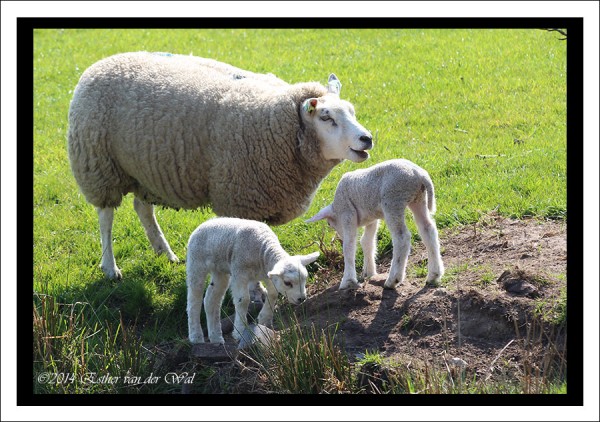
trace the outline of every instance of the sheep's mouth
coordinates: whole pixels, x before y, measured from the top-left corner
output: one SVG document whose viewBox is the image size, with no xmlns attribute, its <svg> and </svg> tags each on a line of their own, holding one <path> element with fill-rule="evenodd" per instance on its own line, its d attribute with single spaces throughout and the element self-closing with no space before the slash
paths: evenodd
<svg viewBox="0 0 600 422">
<path fill-rule="evenodd" d="M 352 148 L 349 149 L 355 154 L 363 161 L 369 158 L 369 154 L 367 151 L 363 150 L 356 150 Z"/>
</svg>

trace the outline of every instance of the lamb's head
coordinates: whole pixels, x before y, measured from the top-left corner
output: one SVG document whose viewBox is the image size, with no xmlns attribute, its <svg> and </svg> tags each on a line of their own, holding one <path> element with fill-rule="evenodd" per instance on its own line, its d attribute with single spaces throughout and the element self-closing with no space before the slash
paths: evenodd
<svg viewBox="0 0 600 422">
<path fill-rule="evenodd" d="M 301 108 L 305 121 L 313 125 L 317 136 L 320 142 L 321 154 L 327 160 L 335 160 L 348 159 L 354 162 L 362 162 L 370 156 L 367 151 L 373 147 L 372 134 L 362 126 L 356 119 L 353 105 L 347 101 L 341 100 L 339 96 L 341 84 L 335 75 L 331 74 L 329 78 L 328 93 L 318 98 L 309 98 L 304 101 Z"/>
<path fill-rule="evenodd" d="M 319 252 L 315 252 L 308 255 L 289 256 L 278 261 L 274 266 L 272 270 L 268 272 L 268 277 L 273 283 L 277 291 L 286 297 L 289 302 L 298 305 L 305 301 L 307 296 L 306 289 L 306 282 L 308 275 L 305 266 L 315 261 L 319 257 Z"/>
</svg>

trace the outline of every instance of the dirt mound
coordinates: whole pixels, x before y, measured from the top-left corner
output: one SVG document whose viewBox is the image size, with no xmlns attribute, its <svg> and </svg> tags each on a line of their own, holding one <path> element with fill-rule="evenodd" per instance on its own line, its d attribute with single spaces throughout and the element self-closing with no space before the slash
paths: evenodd
<svg viewBox="0 0 600 422">
<path fill-rule="evenodd" d="M 395 290 L 384 290 L 383 285 L 390 266 L 390 256 L 383 256 L 378 267 L 378 276 L 366 281 L 359 290 L 338 291 L 342 272 L 323 267 L 315 276 L 316 282 L 309 287 L 309 300 L 295 310 L 299 320 L 326 330 L 334 330 L 341 346 L 353 360 L 360 359 L 367 352 L 376 352 L 389 359 L 405 365 L 427 363 L 437 366 L 452 358 L 466 361 L 468 372 L 489 375 L 502 373 L 511 377 L 523 371 L 523 359 L 542 362 L 545 340 L 551 339 L 556 344 L 564 344 L 564 336 L 560 329 L 561 308 L 564 304 L 566 264 L 566 226 L 564 222 L 531 220 L 512 220 L 493 215 L 472 226 L 445 232 L 440 238 L 446 274 L 440 287 L 427 287 L 425 283 L 426 252 L 419 241 L 410 254 L 406 281 Z"/>
</svg>

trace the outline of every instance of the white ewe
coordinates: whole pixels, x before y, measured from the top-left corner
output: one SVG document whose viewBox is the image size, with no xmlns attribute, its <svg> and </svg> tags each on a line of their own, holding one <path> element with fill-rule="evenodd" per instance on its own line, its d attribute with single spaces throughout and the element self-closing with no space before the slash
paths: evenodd
<svg viewBox="0 0 600 422">
<path fill-rule="evenodd" d="M 341 84 L 334 74 L 330 76 L 327 88 L 316 82 L 289 84 L 273 75 L 257 74 L 212 60 L 189 56 L 140 52 L 115 55 L 95 63 L 83 73 L 75 89 L 69 112 L 68 151 L 73 174 L 86 200 L 97 207 L 103 250 L 101 268 L 109 278 L 122 278 L 115 261 L 112 246 L 112 230 L 114 210 L 129 191 L 135 193 L 134 207 L 155 251 L 166 254 L 171 261 L 177 261 L 155 218 L 153 204 L 186 210 L 211 205 L 216 215 L 252 219 L 273 224 L 283 224 L 303 214 L 307 209 L 322 179 L 343 159 L 359 162 L 366 160 L 373 145 L 371 134 L 357 122 L 352 104 L 339 98 Z"/>
<path fill-rule="evenodd" d="M 435 212 L 435 201 L 433 184 L 427 172 L 412 162 L 402 159 L 386 161 L 368 168 L 345 173 L 338 184 L 332 204 L 328 205 L 307 221 L 312 222 L 326 219 L 343 241 L 344 271 L 340 289 L 355 288 L 359 286 L 356 275 L 355 260 L 357 231 L 358 227 L 366 226 L 361 241 L 364 258 L 363 275 L 366 279 L 376 274 L 375 258 L 376 240 L 379 219 L 384 219 L 391 233 L 393 246 L 393 259 L 389 275 L 384 285 L 385 288 L 393 289 L 403 281 L 410 248 L 411 235 L 405 223 L 405 208 L 409 207 L 414 216 L 419 232 L 428 252 L 428 274 L 426 282 L 430 284 L 437 284 L 443 275 L 444 268 L 440 253 L 438 234 L 434 220 L 429 216 Z"/>
<path fill-rule="evenodd" d="M 187 304 L 189 339 L 192 343 L 204 343 L 204 337 L 200 322 L 202 299 L 206 277 L 210 273 L 211 277 L 204 301 L 209 339 L 211 343 L 224 343 L 221 326 L 220 313 L 221 306 L 226 290 L 230 287 L 235 309 L 235 317 L 233 335 L 238 340 L 246 327 L 248 307 L 250 302 L 249 287 L 262 280 L 265 284 L 267 298 L 258 316 L 258 323 L 267 326 L 272 326 L 273 310 L 279 292 L 294 304 L 301 304 L 306 298 L 306 281 L 308 274 L 305 266 L 315 261 L 319 257 L 319 252 L 300 256 L 291 256 L 283 250 L 276 235 L 266 224 L 251 220 L 232 218 L 215 218 L 203 223 L 191 234 L 188 244 L 186 268 L 187 276 Z"/>
</svg>

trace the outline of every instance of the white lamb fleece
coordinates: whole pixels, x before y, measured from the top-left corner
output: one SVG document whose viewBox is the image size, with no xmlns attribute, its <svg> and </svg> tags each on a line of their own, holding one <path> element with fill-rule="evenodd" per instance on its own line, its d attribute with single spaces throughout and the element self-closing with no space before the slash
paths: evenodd
<svg viewBox="0 0 600 422">
<path fill-rule="evenodd" d="M 353 105 L 339 98 L 341 84 L 335 75 L 331 74 L 327 87 L 315 82 L 289 84 L 273 75 L 253 73 L 210 59 L 164 53 L 137 52 L 120 54 L 99 61 L 85 71 L 75 89 L 69 112 L 68 151 L 73 174 L 87 201 L 96 206 L 99 215 L 103 253 L 101 267 L 109 278 L 122 278 L 114 259 L 111 235 L 114 209 L 128 192 L 134 192 L 136 210 L 156 253 L 166 253 L 171 261 L 177 261 L 154 217 L 153 203 L 184 210 L 210 205 L 217 215 L 252 219 L 273 224 L 283 224 L 303 214 L 307 209 L 322 179 L 344 158 L 360 163 L 368 158 L 367 150 L 373 147 L 371 134 L 356 120 Z"/>
<path fill-rule="evenodd" d="M 364 258 L 363 277 L 368 278 L 376 275 L 375 255 L 376 249 L 376 237 L 379 219 L 384 219 L 392 237 L 393 249 L 393 259 L 389 275 L 384 285 L 385 288 L 393 289 L 404 280 L 407 261 L 410 250 L 411 235 L 405 223 L 405 210 L 407 206 L 412 211 L 419 233 L 428 252 L 428 272 L 426 283 L 435 285 L 439 283 L 444 271 L 436 225 L 430 214 L 435 213 L 436 207 L 433 184 L 427 171 L 406 159 L 394 159 L 367 168 L 345 173 L 337 186 L 333 203 L 325 207 L 307 221 L 312 222 L 324 219 L 335 229 L 343 242 L 344 274 L 339 289 L 359 287 L 355 266 L 357 227 L 366 226 L 361 241 Z"/>
<path fill-rule="evenodd" d="M 226 290 L 230 287 L 235 309 L 235 317 L 233 335 L 238 341 L 247 323 L 247 314 L 250 301 L 249 288 L 257 283 L 267 296 L 266 300 L 258 316 L 258 323 L 267 326 L 272 326 L 273 310 L 279 292 L 294 304 L 301 304 L 306 298 L 306 281 L 308 274 L 305 266 L 315 261 L 319 255 L 319 251 L 308 255 L 291 256 L 283 250 L 274 232 L 265 224 L 257 221 L 234 218 L 214 218 L 200 225 L 189 237 L 186 266 L 188 295 L 187 300 L 189 339 L 191 343 L 204 343 L 204 337 L 200 320 L 204 287 L 207 275 L 212 274 L 204 299 L 208 334 L 211 343 L 224 343 L 220 319 L 220 309 Z M 266 290 L 260 285 L 260 281 L 264 282 Z"/>
</svg>

